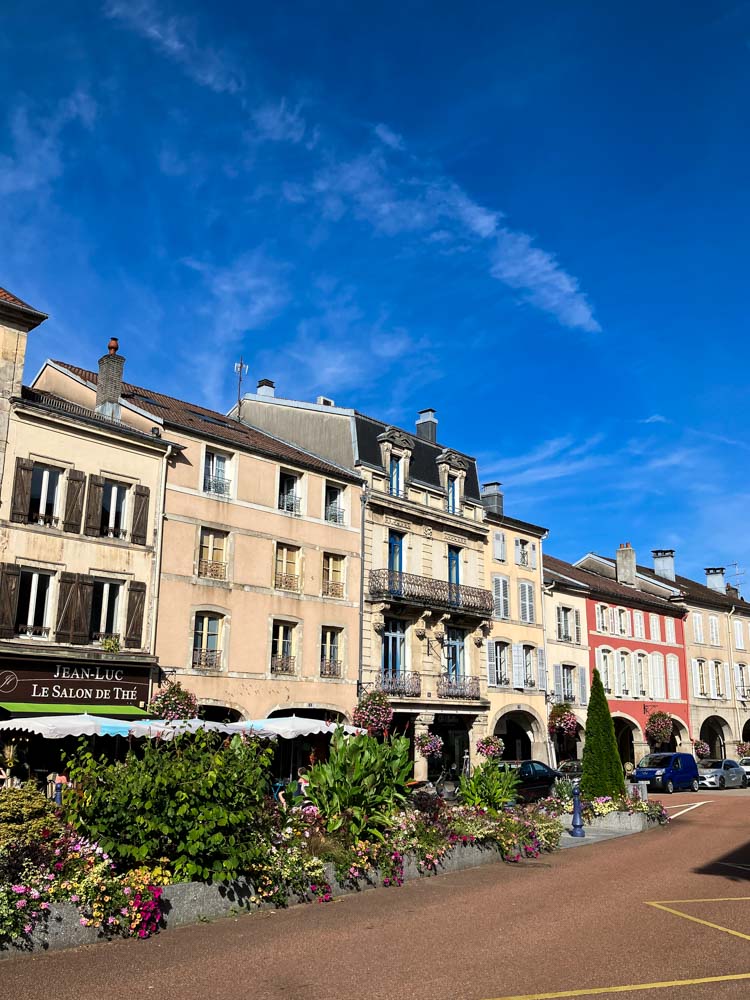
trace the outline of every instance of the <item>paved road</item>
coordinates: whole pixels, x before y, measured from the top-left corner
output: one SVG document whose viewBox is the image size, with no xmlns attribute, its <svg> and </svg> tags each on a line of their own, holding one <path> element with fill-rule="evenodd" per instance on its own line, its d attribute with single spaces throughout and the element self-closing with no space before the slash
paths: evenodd
<svg viewBox="0 0 750 1000">
<path fill-rule="evenodd" d="M 147 942 L 122 941 L 61 953 L 8 960 L 0 963 L 1 1000 L 139 1000 L 145 998 L 192 1000 L 320 1000 L 358 998 L 377 1000 L 483 1000 L 514 996 L 615 996 L 623 1000 L 746 1000 L 750 993 L 750 794 L 701 793 L 670 796 L 663 801 L 676 816 L 669 828 L 571 850 L 518 866 L 499 864 L 408 884 L 400 889 L 371 891 L 333 903 L 244 916 L 167 932 Z M 655 982 L 669 984 L 651 989 L 621 989 Z M 706 804 L 676 815 L 699 801 Z"/>
</svg>

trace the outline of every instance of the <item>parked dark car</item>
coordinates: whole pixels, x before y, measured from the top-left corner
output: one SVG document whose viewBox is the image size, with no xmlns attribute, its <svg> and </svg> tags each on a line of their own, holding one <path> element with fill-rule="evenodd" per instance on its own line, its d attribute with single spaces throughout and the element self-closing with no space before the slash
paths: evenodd
<svg viewBox="0 0 750 1000">
<path fill-rule="evenodd" d="M 518 770 L 520 779 L 518 794 L 519 798 L 528 801 L 544 798 L 550 795 L 556 780 L 562 776 L 560 772 L 539 761 L 531 760 L 518 761 L 514 760 L 502 760 L 497 763 L 500 770 Z"/>
<path fill-rule="evenodd" d="M 668 793 L 681 789 L 698 791 L 699 785 L 698 766 L 692 754 L 673 752 L 656 752 L 648 755 L 640 760 L 630 776 L 631 780 L 637 782 L 647 782 L 651 789 Z"/>
<path fill-rule="evenodd" d="M 567 760 L 559 763 L 557 769 L 564 778 L 571 780 L 580 780 L 582 773 L 582 760 Z"/>
</svg>

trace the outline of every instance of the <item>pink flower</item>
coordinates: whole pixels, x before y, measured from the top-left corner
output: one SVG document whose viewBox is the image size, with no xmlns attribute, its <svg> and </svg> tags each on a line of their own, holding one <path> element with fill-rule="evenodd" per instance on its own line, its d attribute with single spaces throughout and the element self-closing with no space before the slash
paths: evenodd
<svg viewBox="0 0 750 1000">
<path fill-rule="evenodd" d="M 51 905 L 47 902 L 41 902 L 40 906 L 42 910 L 49 910 Z"/>
<path fill-rule="evenodd" d="M 16 908 L 21 909 L 21 908 L 25 908 L 27 905 L 27 900 L 25 899 L 20 899 L 16 901 Z"/>
<path fill-rule="evenodd" d="M 26 924 L 24 927 L 24 933 L 28 935 L 32 933 L 33 928 L 31 924 Z"/>
<path fill-rule="evenodd" d="M 87 920 L 85 917 L 81 917 L 79 921 L 80 925 L 83 926 L 87 926 Z"/>
</svg>

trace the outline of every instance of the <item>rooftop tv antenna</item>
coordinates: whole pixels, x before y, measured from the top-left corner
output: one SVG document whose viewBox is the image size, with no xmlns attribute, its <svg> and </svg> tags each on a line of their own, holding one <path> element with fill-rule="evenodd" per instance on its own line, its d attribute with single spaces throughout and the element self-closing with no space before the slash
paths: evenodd
<svg viewBox="0 0 750 1000">
<path fill-rule="evenodd" d="M 736 562 L 729 563 L 729 568 L 735 570 L 728 575 L 732 580 L 735 587 L 739 588 L 740 581 L 745 577 L 746 571 L 740 567 L 739 563 L 735 561 Z"/>
<path fill-rule="evenodd" d="M 238 379 L 237 402 L 237 421 L 241 422 L 242 388 L 243 377 L 247 375 L 249 371 L 249 366 L 245 364 L 242 355 L 239 361 L 234 366 L 234 371 Z"/>
</svg>

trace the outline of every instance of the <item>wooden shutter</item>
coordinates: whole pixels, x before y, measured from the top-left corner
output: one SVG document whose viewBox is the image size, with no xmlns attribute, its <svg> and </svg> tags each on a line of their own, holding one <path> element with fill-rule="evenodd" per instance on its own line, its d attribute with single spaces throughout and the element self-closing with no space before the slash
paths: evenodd
<svg viewBox="0 0 750 1000">
<path fill-rule="evenodd" d="M 80 573 L 77 577 L 77 584 L 73 606 L 73 612 L 72 629 L 70 641 L 75 644 L 82 645 L 90 644 L 91 638 L 91 616 L 94 578 Z"/>
<path fill-rule="evenodd" d="M 78 578 L 76 574 L 66 572 L 62 572 L 59 577 L 56 631 L 56 642 L 72 642 L 72 637 L 78 603 Z"/>
<path fill-rule="evenodd" d="M 617 624 L 615 610 L 614 608 L 609 608 L 608 612 L 609 624 L 609 632 L 614 635 L 617 634 Z"/>
<path fill-rule="evenodd" d="M 725 661 L 724 666 L 725 683 L 723 695 L 726 700 L 729 700 L 731 696 L 731 674 L 729 664 Z"/>
<path fill-rule="evenodd" d="M 693 692 L 694 696 L 700 696 L 702 692 L 701 691 L 699 666 L 697 658 L 693 658 L 691 662 L 693 685 Z"/>
<path fill-rule="evenodd" d="M 524 666 L 523 645 L 515 642 L 512 647 L 512 671 L 513 687 L 521 689 L 524 687 L 525 673 Z"/>
<path fill-rule="evenodd" d="M 537 547 L 536 543 L 531 543 L 530 547 L 531 551 L 531 560 L 530 564 L 532 569 L 537 569 Z"/>
<path fill-rule="evenodd" d="M 141 485 L 136 485 L 133 492 L 133 517 L 131 535 L 131 539 L 134 544 L 147 545 L 148 529 L 148 517 L 150 492 L 149 488 Z"/>
<path fill-rule="evenodd" d="M 533 585 L 528 583 L 523 583 L 521 586 L 521 603 L 522 609 L 521 616 L 522 620 L 531 623 L 535 623 L 534 590 Z M 524 617 L 523 609 L 524 599 L 526 606 L 526 616 Z"/>
<path fill-rule="evenodd" d="M 559 702 L 563 700 L 563 688 L 562 665 L 558 663 L 553 665 L 553 681 L 554 685 L 553 696 Z"/>
<path fill-rule="evenodd" d="M 514 546 L 515 550 L 515 564 L 520 566 L 521 562 L 521 556 L 522 550 L 521 543 L 520 539 L 516 538 Z"/>
<path fill-rule="evenodd" d="M 717 696 L 715 669 L 715 661 L 712 660 L 707 663 L 709 674 L 708 678 L 709 684 L 709 693 L 710 697 L 715 699 Z"/>
<path fill-rule="evenodd" d="M 497 531 L 493 533 L 493 558 L 498 561 L 505 561 L 505 533 Z"/>
<path fill-rule="evenodd" d="M 494 687 L 497 686 L 497 677 L 495 663 L 495 640 L 487 640 L 486 646 L 487 650 L 487 680 L 488 686 Z"/>
<path fill-rule="evenodd" d="M 506 577 L 501 578 L 502 593 L 502 597 L 503 619 L 510 619 L 511 615 L 510 608 L 510 580 Z"/>
<path fill-rule="evenodd" d="M 97 537 L 101 536 L 101 526 L 103 495 L 105 481 L 102 477 L 91 475 L 89 481 L 84 530 L 84 534 Z"/>
<path fill-rule="evenodd" d="M 580 611 L 576 609 L 574 612 L 574 618 L 575 628 L 574 639 L 575 643 L 580 645 L 582 640 L 581 629 L 581 620 Z"/>
<path fill-rule="evenodd" d="M 528 605 L 526 587 L 526 583 L 519 583 L 519 602 L 520 608 L 519 612 L 521 622 L 528 622 Z"/>
<path fill-rule="evenodd" d="M 134 581 L 129 584 L 125 640 L 125 647 L 130 648 L 140 648 L 142 644 L 142 636 L 146 588 L 145 583 Z"/>
<path fill-rule="evenodd" d="M 32 473 L 34 461 L 23 458 L 17 458 L 12 498 L 10 519 L 14 522 L 27 523 L 29 517 Z"/>
<path fill-rule="evenodd" d="M 547 671 L 545 650 L 542 648 L 537 648 L 537 674 L 538 672 L 537 684 L 540 691 L 547 691 Z"/>
<path fill-rule="evenodd" d="M 492 581 L 494 607 L 493 611 L 494 617 L 501 619 L 505 617 L 503 613 L 503 578 L 498 576 L 493 576 Z"/>
<path fill-rule="evenodd" d="M 667 656 L 667 673 L 668 697 L 673 700 L 679 700 L 681 696 L 679 669 L 679 659 L 675 656 Z"/>
<path fill-rule="evenodd" d="M 579 677 L 579 700 L 581 705 L 586 705 L 588 700 L 587 695 L 588 691 L 587 676 L 587 668 L 581 666 L 578 671 Z"/>
<path fill-rule="evenodd" d="M 80 533 L 84 503 L 86 476 L 82 471 L 72 469 L 68 471 L 65 510 L 62 528 L 67 532 Z"/>
<path fill-rule="evenodd" d="M 557 614 L 557 627 L 558 639 L 564 639 L 565 635 L 564 624 L 564 619 L 563 610 L 562 606 L 558 605 L 556 610 Z"/>
<path fill-rule="evenodd" d="M 15 626 L 20 578 L 20 567 L 14 564 L 7 563 L 0 565 L 0 638 L 13 638 L 15 634 Z"/>
</svg>

